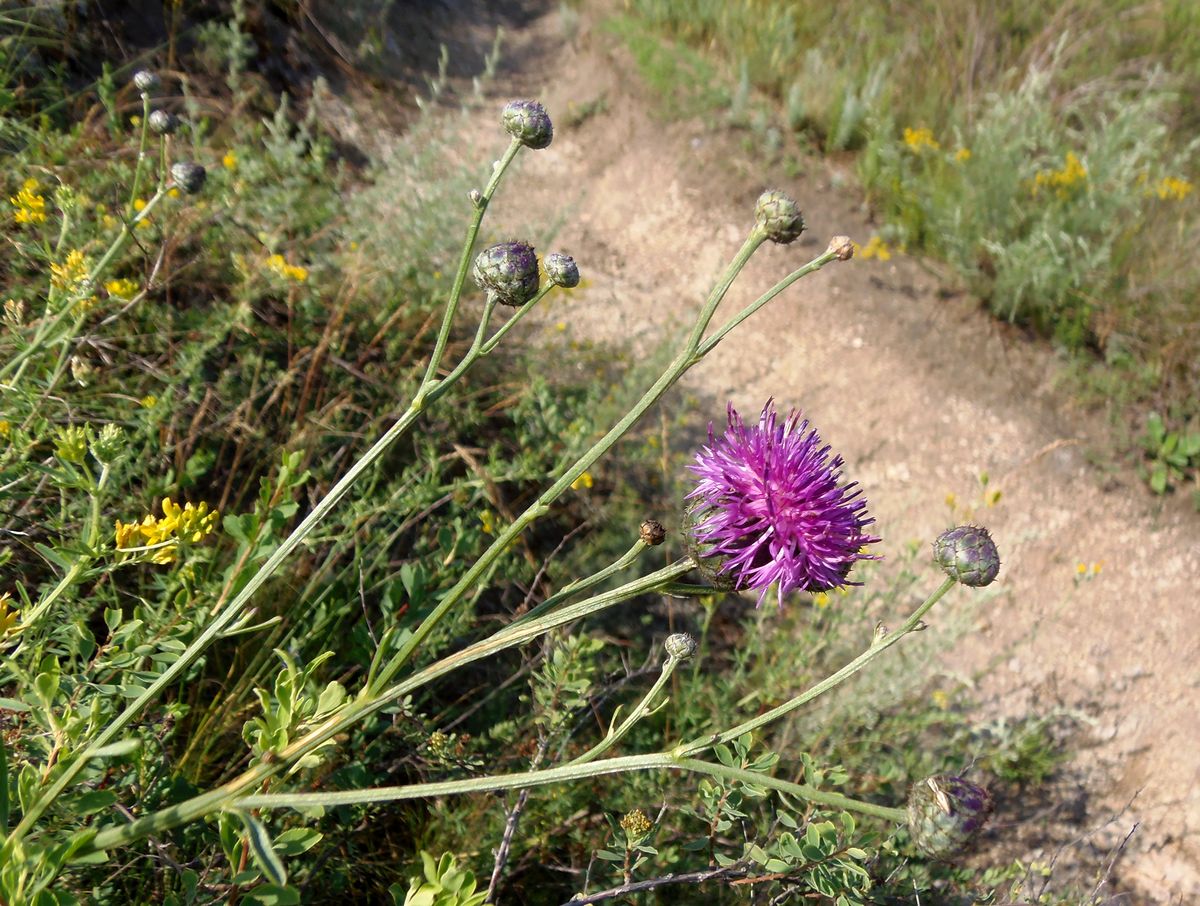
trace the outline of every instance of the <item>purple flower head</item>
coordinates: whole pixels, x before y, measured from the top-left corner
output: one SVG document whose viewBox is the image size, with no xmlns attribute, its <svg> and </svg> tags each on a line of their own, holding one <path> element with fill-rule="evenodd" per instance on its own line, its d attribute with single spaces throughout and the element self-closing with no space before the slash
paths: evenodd
<svg viewBox="0 0 1200 906">
<path fill-rule="evenodd" d="M 730 403 L 726 433 L 717 439 L 709 426 L 709 441 L 690 468 L 699 480 L 688 497 L 694 522 L 692 534 L 703 556 L 722 559 L 718 572 L 732 580 L 734 590 L 760 589 L 759 606 L 771 584 L 778 584 L 779 603 L 792 590 L 819 592 L 854 583 L 846 578 L 855 561 L 878 558 L 863 552 L 864 546 L 881 540 L 864 531 L 874 520 L 866 516 L 866 502 L 854 483 L 840 484 L 841 455 L 828 459 L 830 448 L 795 410 L 779 425 L 773 401 L 767 401 L 757 425 L 747 427 Z"/>
</svg>

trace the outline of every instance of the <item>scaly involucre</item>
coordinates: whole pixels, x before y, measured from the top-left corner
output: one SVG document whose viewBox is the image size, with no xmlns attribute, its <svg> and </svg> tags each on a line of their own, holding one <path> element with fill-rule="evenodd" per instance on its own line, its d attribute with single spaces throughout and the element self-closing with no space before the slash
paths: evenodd
<svg viewBox="0 0 1200 906">
<path fill-rule="evenodd" d="M 730 403 L 727 431 L 717 439 L 709 426 L 709 441 L 690 468 L 698 478 L 695 489 L 688 495 L 693 521 L 692 533 L 703 555 L 720 560 L 719 573 L 732 579 L 735 590 L 759 589 L 759 606 L 771 584 L 777 584 L 780 607 L 784 596 L 794 590 L 820 592 L 847 585 L 850 568 L 857 560 L 878 558 L 865 552 L 865 546 L 880 540 L 864 531 L 874 520 L 866 516 L 867 505 L 855 483 L 840 484 L 842 456 L 829 457 L 830 448 L 795 410 L 779 424 L 772 400 L 767 402 L 756 425 L 747 427 Z"/>
</svg>

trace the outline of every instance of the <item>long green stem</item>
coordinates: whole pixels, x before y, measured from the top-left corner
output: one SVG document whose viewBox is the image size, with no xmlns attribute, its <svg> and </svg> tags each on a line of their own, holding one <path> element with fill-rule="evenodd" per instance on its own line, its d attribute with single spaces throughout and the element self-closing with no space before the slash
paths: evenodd
<svg viewBox="0 0 1200 906">
<path fill-rule="evenodd" d="M 859 671 L 906 635 L 915 630 L 923 617 L 949 590 L 955 583 L 955 579 L 947 578 L 906 620 L 899 629 L 877 638 L 867 650 L 835 673 L 779 706 L 725 731 L 700 737 L 676 747 L 672 752 L 682 759 L 721 743 L 729 742 L 746 733 L 773 722 L 803 706 Z"/>
<path fill-rule="evenodd" d="M 589 750 L 569 762 L 570 765 L 585 764 L 591 762 L 614 746 L 644 717 L 652 713 L 651 706 L 655 698 L 661 691 L 680 662 L 677 657 L 668 656 L 657 680 L 620 725 L 610 729 L 603 739 Z"/>
<path fill-rule="evenodd" d="M 101 844 L 89 844 L 91 849 L 124 844 L 200 818 L 227 806 L 233 798 L 256 788 L 264 781 L 287 767 L 290 762 L 315 749 L 361 720 L 434 680 L 468 664 L 525 643 L 550 630 L 598 612 L 641 594 L 645 594 L 685 573 L 695 566 L 690 558 L 685 558 L 605 593 L 563 608 L 553 614 L 518 626 L 514 624 L 487 638 L 424 668 L 401 682 L 368 700 L 352 703 L 280 752 L 274 760 L 259 764 L 221 786 L 167 809 L 148 815 L 129 824 L 109 831 Z"/>
<path fill-rule="evenodd" d="M 575 764 L 505 776 L 324 793 L 272 794 L 251 795 L 237 800 L 232 805 L 238 808 L 299 808 L 379 803 L 473 793 L 517 789 L 579 780 L 604 775 L 656 769 L 679 770 L 776 790 L 826 807 L 858 812 L 898 823 L 906 821 L 907 815 L 905 809 L 882 806 L 744 769 L 687 758 L 676 758 L 667 752 L 607 759 L 595 764 Z M 112 831 L 101 831 L 93 845 L 99 849 L 107 844 Z"/>
<path fill-rule="evenodd" d="M 469 226 L 441 325 L 424 378 L 414 400 L 414 405 L 419 412 L 429 389 L 435 385 L 437 373 L 441 364 L 457 312 L 467 274 L 471 261 L 471 254 L 487 207 L 509 165 L 523 146 L 514 138 L 494 169 L 492 176 L 477 203 Z"/>
<path fill-rule="evenodd" d="M 128 210 L 128 215 L 132 215 L 134 211 L 134 206 L 140 186 L 142 170 L 146 155 L 146 149 L 148 134 L 148 125 L 150 110 L 150 97 L 148 92 L 142 92 L 141 96 L 143 109 L 140 126 L 141 126 L 138 152 L 135 164 L 135 171 L 131 186 L 130 198 L 127 206 Z"/>
<path fill-rule="evenodd" d="M 698 354 L 702 356 L 712 351 L 726 335 L 799 279 L 819 269 L 836 258 L 838 253 L 834 250 L 827 250 L 826 252 L 791 273 L 732 318 L 724 325 L 700 344 Z"/>
</svg>

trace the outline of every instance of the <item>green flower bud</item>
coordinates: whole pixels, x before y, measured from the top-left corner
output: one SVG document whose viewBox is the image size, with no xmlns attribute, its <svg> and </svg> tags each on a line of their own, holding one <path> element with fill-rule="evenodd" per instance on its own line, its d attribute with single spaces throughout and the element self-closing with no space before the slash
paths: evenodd
<svg viewBox="0 0 1200 906">
<path fill-rule="evenodd" d="M 689 633 L 676 633 L 671 635 L 665 640 L 664 648 L 668 655 L 677 660 L 685 661 L 691 659 L 697 650 L 697 642 Z"/>
<path fill-rule="evenodd" d="M 934 561 L 952 578 L 962 584 L 973 587 L 988 586 L 997 576 L 1001 565 L 997 548 L 986 529 L 970 525 L 957 527 L 941 534 L 933 543 Z"/>
<path fill-rule="evenodd" d="M 86 426 L 67 426 L 57 429 L 55 440 L 55 454 L 61 460 L 68 463 L 78 464 L 83 462 L 91 436 L 91 430 Z"/>
<path fill-rule="evenodd" d="M 204 167 L 192 162 L 177 162 L 171 168 L 171 175 L 175 183 L 187 194 L 197 194 L 203 187 L 206 180 L 206 171 Z"/>
<path fill-rule="evenodd" d="M 641 525 L 639 529 L 639 536 L 642 542 L 651 546 L 656 546 L 660 545 L 664 542 L 666 533 L 665 529 L 662 524 L 655 520 L 646 520 Z"/>
<path fill-rule="evenodd" d="M 573 258 L 567 255 L 558 253 L 551 253 L 545 257 L 545 269 L 549 279 L 553 284 L 565 288 L 572 288 L 578 285 L 580 278 L 579 270 Z"/>
<path fill-rule="evenodd" d="M 948 775 L 936 775 L 912 786 L 907 803 L 908 825 L 914 845 L 925 854 L 935 858 L 944 858 L 961 849 L 983 829 L 993 808 L 993 802 L 987 790 L 960 777 Z"/>
<path fill-rule="evenodd" d="M 135 86 L 140 92 L 145 93 L 155 90 L 160 86 L 161 82 L 157 74 L 152 71 L 143 69 L 136 72 L 133 77 L 132 81 Z"/>
<path fill-rule="evenodd" d="M 99 436 L 91 443 L 89 448 L 92 455 L 101 465 L 110 465 L 118 459 L 123 451 L 125 443 L 124 430 L 117 425 L 110 423 L 104 425 L 100 431 Z"/>
<path fill-rule="evenodd" d="M 178 118 L 173 114 L 164 110 L 158 109 L 151 112 L 148 118 L 148 126 L 151 131 L 159 135 L 172 135 L 177 131 L 179 124 Z"/>
<path fill-rule="evenodd" d="M 476 258 L 473 272 L 476 282 L 501 304 L 517 307 L 532 299 L 539 289 L 540 280 L 536 253 L 530 245 L 516 240 L 494 245 L 482 251 Z"/>
<path fill-rule="evenodd" d="M 550 145 L 553 137 L 553 129 L 551 121 L 545 109 L 540 103 L 530 100 L 513 100 L 506 105 L 502 113 L 502 121 L 505 131 L 530 149 L 542 149 Z"/>
<path fill-rule="evenodd" d="M 805 227 L 803 216 L 796 202 L 779 190 L 767 190 L 760 195 L 755 208 L 755 220 L 770 240 L 780 244 L 788 244 L 800 236 Z"/>
</svg>

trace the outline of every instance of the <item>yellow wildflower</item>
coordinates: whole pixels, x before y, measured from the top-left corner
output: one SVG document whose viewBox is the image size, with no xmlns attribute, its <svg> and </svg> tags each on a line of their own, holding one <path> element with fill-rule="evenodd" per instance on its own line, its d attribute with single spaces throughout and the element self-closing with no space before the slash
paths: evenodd
<svg viewBox="0 0 1200 906">
<path fill-rule="evenodd" d="M 882 261 L 888 261 L 892 256 L 892 249 L 877 235 L 873 235 L 868 241 L 866 245 L 861 246 L 854 242 L 856 256 L 866 259 L 874 257 Z"/>
<path fill-rule="evenodd" d="M 955 161 L 959 163 L 964 163 L 972 158 L 972 152 L 967 147 L 961 147 L 955 152 L 954 157 Z"/>
<path fill-rule="evenodd" d="M 52 287 L 64 291 L 71 291 L 79 289 L 85 283 L 91 264 L 85 255 L 79 250 L 72 250 L 61 264 L 51 263 L 51 281 Z"/>
<path fill-rule="evenodd" d="M 814 604 L 819 608 L 824 608 L 828 606 L 831 600 L 829 594 L 826 592 L 822 591 L 816 593 L 813 597 Z"/>
<path fill-rule="evenodd" d="M 653 828 L 653 824 L 642 810 L 635 808 L 621 818 L 619 824 L 631 843 L 644 837 Z"/>
<path fill-rule="evenodd" d="M 1190 181 L 1180 178 L 1168 176 L 1158 182 L 1155 188 L 1155 193 L 1160 200 L 1184 200 L 1194 189 L 1194 185 Z"/>
<path fill-rule="evenodd" d="M 180 190 L 176 187 L 171 187 L 167 192 L 168 197 L 175 199 L 180 197 Z"/>
<path fill-rule="evenodd" d="M 130 299 L 138 293 L 139 285 L 135 281 L 125 278 L 120 278 L 109 281 L 105 283 L 105 288 L 109 295 L 115 297 L 126 300 Z"/>
<path fill-rule="evenodd" d="M 7 592 L 0 594 L 0 643 L 3 643 L 20 632 L 22 627 L 18 625 L 20 620 L 19 610 L 15 607 L 10 594 Z"/>
<path fill-rule="evenodd" d="M 904 129 L 903 139 L 906 146 L 915 153 L 920 153 L 927 149 L 933 151 L 940 150 L 940 145 L 935 139 L 931 130 L 925 126 L 914 130 L 910 126 Z"/>
<path fill-rule="evenodd" d="M 585 471 L 577 478 L 573 481 L 570 487 L 573 490 L 589 489 L 593 487 L 594 482 L 593 478 L 589 472 Z"/>
<path fill-rule="evenodd" d="M 10 437 L 11 433 L 11 421 L 0 419 L 0 438 L 6 439 Z"/>
<path fill-rule="evenodd" d="M 484 509 L 479 515 L 481 525 L 481 530 L 484 534 L 491 535 L 495 533 L 494 515 L 491 510 Z"/>
<path fill-rule="evenodd" d="M 558 321 L 555 325 L 555 329 L 560 332 L 564 332 L 567 327 L 566 321 Z"/>
<path fill-rule="evenodd" d="M 10 197 L 10 203 L 14 209 L 14 221 L 19 224 L 27 224 L 42 223 L 46 221 L 47 217 L 45 210 L 45 197 L 38 192 L 39 184 L 36 179 L 27 179 L 24 183 L 22 189 L 18 191 L 17 195 Z"/>
<path fill-rule="evenodd" d="M 147 203 L 145 199 L 139 197 L 134 200 L 133 205 L 134 210 L 140 212 L 146 207 Z"/>
<path fill-rule="evenodd" d="M 170 563 L 175 561 L 181 541 L 188 543 L 198 543 L 213 532 L 218 515 L 216 511 L 209 511 L 207 503 L 202 503 L 197 506 L 189 502 L 181 508 L 169 498 L 165 498 L 161 505 L 163 517 L 146 514 L 140 523 L 125 523 L 116 520 L 114 535 L 116 549 L 123 551 L 139 551 L 153 563 Z"/>
<path fill-rule="evenodd" d="M 1055 170 L 1043 170 L 1036 173 L 1031 191 L 1035 198 L 1043 188 L 1053 189 L 1058 198 L 1065 199 L 1087 182 L 1088 172 L 1074 152 L 1069 151 L 1065 154 L 1063 167 Z"/>
<path fill-rule="evenodd" d="M 155 406 L 159 399 L 153 394 L 150 394 L 143 397 L 139 400 L 139 404 L 144 408 L 151 408 Z"/>
<path fill-rule="evenodd" d="M 931 694 L 931 701 L 939 710 L 945 710 L 949 707 L 950 701 L 948 694 L 943 690 L 938 689 Z"/>
<path fill-rule="evenodd" d="M 231 171 L 236 169 L 238 162 L 237 155 L 232 151 L 227 151 L 222 158 L 222 164 L 224 168 Z"/>
<path fill-rule="evenodd" d="M 281 254 L 273 254 L 266 260 L 266 268 L 283 279 L 301 283 L 307 281 L 309 273 L 306 267 L 289 264 Z"/>
</svg>

